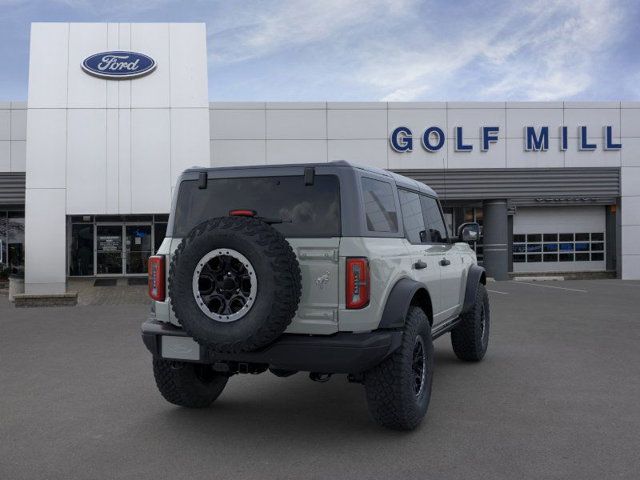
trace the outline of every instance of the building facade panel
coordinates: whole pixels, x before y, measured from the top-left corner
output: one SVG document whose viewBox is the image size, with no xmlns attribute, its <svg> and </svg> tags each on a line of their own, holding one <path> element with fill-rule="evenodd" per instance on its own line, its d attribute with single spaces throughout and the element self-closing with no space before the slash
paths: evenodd
<svg viewBox="0 0 640 480">
<path fill-rule="evenodd" d="M 107 193 L 107 140 L 106 131 L 107 109 L 69 109 L 67 113 L 67 128 L 66 183 L 66 212 L 71 213 L 82 213 L 93 212 L 102 214 L 107 213 L 106 203 Z"/>
<path fill-rule="evenodd" d="M 386 108 L 379 108 L 377 109 L 355 109 L 351 110 L 343 109 L 331 109 L 327 111 L 328 138 L 333 140 L 340 139 L 387 139 L 387 112 Z M 379 106 L 383 107 L 384 103 Z"/>
<path fill-rule="evenodd" d="M 62 109 L 67 107 L 67 100 L 68 86 L 67 81 L 69 61 L 68 55 L 69 51 L 69 23 L 32 23 L 30 38 L 29 81 L 28 91 L 29 95 L 28 103 L 29 109 L 52 108 Z"/>
<path fill-rule="evenodd" d="M 0 172 L 11 172 L 11 142 L 7 140 L 5 141 L 0 141 Z"/>
<path fill-rule="evenodd" d="M 266 140 L 266 164 L 279 164 L 326 162 L 328 158 L 327 145 L 327 140 L 307 140 L 309 139 L 297 140 L 292 139 L 288 140 Z"/>
<path fill-rule="evenodd" d="M 523 151 L 522 131 L 518 138 L 506 138 L 506 168 L 561 168 L 565 167 L 565 152 L 560 149 L 561 141 L 559 138 L 553 138 L 550 134 L 548 150 L 544 151 Z"/>
<path fill-rule="evenodd" d="M 273 109 L 266 111 L 266 138 L 270 140 L 295 140 L 299 139 L 304 140 L 323 139 L 327 139 L 327 129 L 326 110 L 314 109 Z"/>
<path fill-rule="evenodd" d="M 27 188 L 25 203 L 25 285 L 28 286 L 27 293 L 36 294 L 58 294 L 66 292 L 66 257 L 65 253 L 66 243 L 65 213 L 66 205 L 65 190 L 61 188 L 56 189 L 48 188 Z"/>
<path fill-rule="evenodd" d="M 346 160 L 379 168 L 388 169 L 387 147 L 387 139 L 381 139 L 369 140 L 354 139 L 350 140 L 328 140 L 328 161 Z"/>
<path fill-rule="evenodd" d="M 145 24 L 137 23 L 131 25 L 131 34 L 130 49 L 135 52 L 144 52 L 155 60 L 158 66 L 152 74 L 131 81 L 131 108 L 169 108 L 171 104 L 171 76 L 169 24 L 165 23 L 151 23 Z"/>
<path fill-rule="evenodd" d="M 139 109 L 132 110 L 131 117 L 131 213 L 155 213 L 168 212 L 170 204 L 171 185 L 171 130 L 170 109 Z"/>
<path fill-rule="evenodd" d="M 27 120 L 27 146 L 26 150 L 27 188 L 66 188 L 67 125 L 67 110 L 60 108 L 29 108 Z"/>
<path fill-rule="evenodd" d="M 10 172 L 26 172 L 26 141 L 19 141 L 13 140 L 10 142 L 11 150 L 11 161 Z"/>
<path fill-rule="evenodd" d="M 262 140 L 266 139 L 266 109 L 246 109 L 226 110 L 210 109 L 210 138 L 213 140 L 219 139 L 228 140 L 242 139 L 253 140 Z"/>
<path fill-rule="evenodd" d="M 15 108 L 13 105 L 10 111 L 11 118 L 10 116 L 11 133 L 10 140 L 15 141 L 26 141 L 26 131 L 27 113 L 26 108 Z"/>
<path fill-rule="evenodd" d="M 231 166 L 236 165 L 240 166 L 249 165 L 266 164 L 266 140 L 217 140 L 213 139 L 211 142 L 211 165 L 224 166 Z"/>
<path fill-rule="evenodd" d="M 9 141 L 11 138 L 11 111 L 9 108 L 9 102 L 7 102 L 6 108 L 0 108 L 0 141 Z"/>
<path fill-rule="evenodd" d="M 98 79 L 89 75 L 79 75 L 78 70 L 84 59 L 98 52 L 104 52 L 109 50 L 107 38 L 107 23 L 71 23 L 69 27 L 67 88 L 68 94 L 67 108 L 107 108 L 107 80 Z"/>
<path fill-rule="evenodd" d="M 512 108 L 510 107 L 506 108 L 506 135 L 508 139 L 519 140 L 522 144 L 523 132 L 523 128 L 526 126 L 534 127 L 539 133 L 541 127 L 548 127 L 548 134 L 550 139 L 559 139 L 561 134 L 560 127 L 564 125 L 564 111 L 561 103 L 555 108 L 538 108 L 528 107 Z"/>
</svg>

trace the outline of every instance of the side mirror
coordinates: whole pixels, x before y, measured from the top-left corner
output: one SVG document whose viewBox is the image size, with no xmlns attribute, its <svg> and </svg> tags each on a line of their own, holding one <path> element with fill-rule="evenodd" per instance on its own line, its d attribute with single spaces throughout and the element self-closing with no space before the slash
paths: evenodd
<svg viewBox="0 0 640 480">
<path fill-rule="evenodd" d="M 464 223 L 459 226 L 457 232 L 458 240 L 469 243 L 474 243 L 478 241 L 480 237 L 480 224 L 473 222 Z"/>
</svg>

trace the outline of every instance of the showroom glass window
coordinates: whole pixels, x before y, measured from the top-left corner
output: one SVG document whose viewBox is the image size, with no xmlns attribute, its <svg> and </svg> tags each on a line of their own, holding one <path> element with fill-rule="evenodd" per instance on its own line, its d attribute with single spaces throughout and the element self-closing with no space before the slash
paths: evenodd
<svg viewBox="0 0 640 480">
<path fill-rule="evenodd" d="M 69 276 L 115 275 L 146 275 L 148 257 L 156 252 L 165 238 L 168 218 L 168 214 L 157 214 L 155 215 L 79 215 L 70 217 L 70 230 L 68 240 Z"/>
<path fill-rule="evenodd" d="M 0 268 L 5 274 L 17 273 L 24 271 L 24 211 L 2 211 L 0 214 L 0 240 L 2 250 L 0 256 L 2 260 Z"/>
<path fill-rule="evenodd" d="M 365 216 L 368 230 L 374 232 L 394 233 L 398 231 L 398 221 L 393 188 L 390 183 L 369 178 L 362 178 L 362 183 L 365 211 Z"/>
</svg>

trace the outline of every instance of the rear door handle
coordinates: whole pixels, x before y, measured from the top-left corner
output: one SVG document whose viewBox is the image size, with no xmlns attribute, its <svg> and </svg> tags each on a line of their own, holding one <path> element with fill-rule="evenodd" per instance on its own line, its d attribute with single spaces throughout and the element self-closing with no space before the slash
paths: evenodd
<svg viewBox="0 0 640 480">
<path fill-rule="evenodd" d="M 441 266 L 447 266 L 451 264 L 450 260 L 449 260 L 445 258 L 441 259 L 439 263 L 440 263 Z"/>
<path fill-rule="evenodd" d="M 421 260 L 420 260 L 416 262 L 415 262 L 413 266 L 416 270 L 427 268 L 427 263 Z"/>
</svg>

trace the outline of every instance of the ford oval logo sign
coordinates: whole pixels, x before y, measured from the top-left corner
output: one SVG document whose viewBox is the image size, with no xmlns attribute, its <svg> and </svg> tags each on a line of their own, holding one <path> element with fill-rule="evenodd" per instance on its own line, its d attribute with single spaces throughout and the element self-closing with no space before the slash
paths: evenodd
<svg viewBox="0 0 640 480">
<path fill-rule="evenodd" d="M 140 53 L 124 51 L 111 51 L 94 54 L 85 59 L 82 63 L 82 67 L 85 72 L 94 76 L 107 79 L 128 79 L 140 77 L 150 73 L 156 68 L 156 62 L 150 57 Z"/>
</svg>

